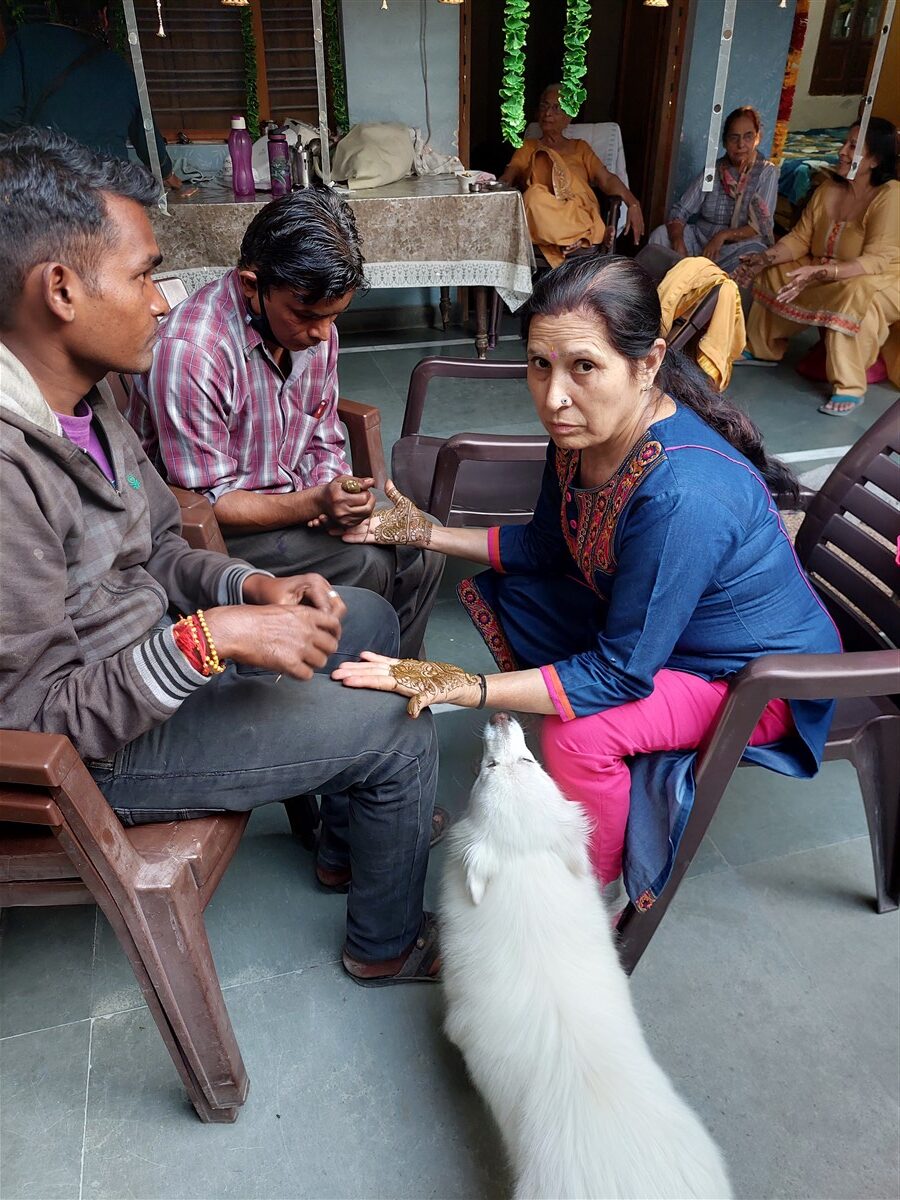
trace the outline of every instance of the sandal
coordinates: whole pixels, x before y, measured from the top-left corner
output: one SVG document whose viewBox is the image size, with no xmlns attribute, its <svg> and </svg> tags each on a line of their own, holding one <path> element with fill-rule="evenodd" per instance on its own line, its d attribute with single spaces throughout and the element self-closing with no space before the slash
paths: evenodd
<svg viewBox="0 0 900 1200">
<path fill-rule="evenodd" d="M 365 963 L 351 958 L 345 948 L 342 954 L 342 964 L 347 974 L 359 985 L 365 987 L 379 987 L 408 982 L 440 982 L 441 962 L 436 918 L 434 914 L 426 912 L 417 938 L 405 956 L 379 963 Z"/>
<path fill-rule="evenodd" d="M 817 412 L 837 417 L 846 417 L 859 408 L 864 402 L 864 397 L 841 394 L 833 394 L 829 400 L 818 406 Z M 835 407 L 839 404 L 849 406 L 841 410 Z"/>
<path fill-rule="evenodd" d="M 315 870 L 316 880 L 320 890 L 333 894 L 348 894 L 351 880 L 351 872 L 349 868 L 328 868 L 317 863 Z M 450 826 L 451 820 L 448 812 L 439 806 L 435 806 L 432 817 L 431 836 L 429 848 L 433 848 L 442 841 Z"/>
</svg>

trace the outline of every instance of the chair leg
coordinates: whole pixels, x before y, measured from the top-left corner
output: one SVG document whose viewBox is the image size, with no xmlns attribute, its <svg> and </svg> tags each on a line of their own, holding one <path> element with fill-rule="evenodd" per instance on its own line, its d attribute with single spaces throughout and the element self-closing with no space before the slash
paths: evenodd
<svg viewBox="0 0 900 1200">
<path fill-rule="evenodd" d="M 303 794 L 284 801 L 284 806 L 286 810 L 293 836 L 297 838 L 306 850 L 312 851 L 316 850 L 318 833 L 321 820 L 318 801 L 315 795 Z"/>
<path fill-rule="evenodd" d="M 882 913 L 896 910 L 900 904 L 900 755 L 897 748 L 900 743 L 900 719 L 885 715 L 872 721 L 854 738 L 853 756 L 866 813 L 874 868 L 877 912 Z"/>
<path fill-rule="evenodd" d="M 188 1086 L 194 1106 L 203 1121 L 232 1122 L 247 1096 L 249 1081 L 226 1007 L 206 932 L 199 892 L 189 864 L 162 864 L 157 877 L 151 863 L 136 888 L 141 920 L 137 928 L 130 930 L 162 1011 L 196 1087 Z"/>
<path fill-rule="evenodd" d="M 488 349 L 496 349 L 501 309 L 501 300 L 499 294 L 495 288 L 492 295 L 488 336 Z"/>
<path fill-rule="evenodd" d="M 441 287 L 439 307 L 443 331 L 445 332 L 449 329 L 451 310 L 450 287 Z"/>
<path fill-rule="evenodd" d="M 55 834 L 104 913 L 130 963 L 145 1000 L 199 1118 L 206 1123 L 233 1123 L 248 1093 L 249 1081 L 230 1021 L 207 938 L 200 893 L 189 865 L 183 862 L 158 864 L 147 863 L 136 886 L 125 888 L 103 879 L 67 824 Z"/>
</svg>

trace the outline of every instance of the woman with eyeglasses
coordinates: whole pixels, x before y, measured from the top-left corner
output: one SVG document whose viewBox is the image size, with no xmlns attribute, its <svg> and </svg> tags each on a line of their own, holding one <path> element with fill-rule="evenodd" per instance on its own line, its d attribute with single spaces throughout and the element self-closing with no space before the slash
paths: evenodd
<svg viewBox="0 0 900 1200">
<path fill-rule="evenodd" d="M 628 212 L 624 233 L 631 232 L 636 244 L 644 234 L 644 220 L 639 201 L 622 181 L 607 169 L 586 141 L 564 136 L 571 119 L 559 104 L 560 84 L 546 87 L 539 100 L 538 119 L 541 129 L 541 139 L 526 139 L 515 153 L 499 179 L 522 190 L 525 210 L 532 241 L 551 266 L 556 266 L 571 255 L 589 251 L 603 242 L 606 229 L 593 188 L 598 188 L 607 195 L 621 198 Z"/>
<path fill-rule="evenodd" d="M 761 126 L 759 113 L 752 106 L 740 106 L 726 116 L 723 135 L 725 154 L 717 160 L 712 191 L 702 191 L 704 172 L 698 174 L 679 201 L 673 206 L 667 223 L 652 232 L 649 243 L 668 246 L 683 256 L 703 256 L 715 262 L 728 274 L 737 269 L 741 255 L 764 251 L 774 243 L 773 218 L 777 194 L 778 168 L 758 153 Z"/>
</svg>

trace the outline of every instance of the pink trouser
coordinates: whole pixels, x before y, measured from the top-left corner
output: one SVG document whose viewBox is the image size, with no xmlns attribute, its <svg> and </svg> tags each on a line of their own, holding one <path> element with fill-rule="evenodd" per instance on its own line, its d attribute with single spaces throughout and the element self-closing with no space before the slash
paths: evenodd
<svg viewBox="0 0 900 1200">
<path fill-rule="evenodd" d="M 546 768 L 566 797 L 582 804 L 594 826 L 590 849 L 594 870 L 605 885 L 621 874 L 623 848 L 630 803 L 630 772 L 624 759 L 631 755 L 662 750 L 694 749 L 702 744 L 724 705 L 728 686 L 724 681 L 710 682 L 684 672 L 664 669 L 655 676 L 652 695 L 593 715 L 564 722 L 557 716 L 545 717 L 542 728 L 542 748 Z M 769 702 L 751 738 L 750 745 L 768 744 L 786 736 L 794 727 L 788 703 L 782 699 Z"/>
</svg>

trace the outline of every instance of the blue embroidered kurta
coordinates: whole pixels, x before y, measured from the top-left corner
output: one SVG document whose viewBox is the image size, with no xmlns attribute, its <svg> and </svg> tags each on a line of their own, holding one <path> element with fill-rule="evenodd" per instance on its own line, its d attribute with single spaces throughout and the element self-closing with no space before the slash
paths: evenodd
<svg viewBox="0 0 900 1200">
<path fill-rule="evenodd" d="M 489 530 L 492 569 L 459 584 L 459 595 L 503 671 L 541 666 L 558 714 L 565 721 L 647 697 L 661 668 L 685 671 L 708 680 L 728 678 L 758 656 L 770 653 L 827 653 L 841 650 L 837 631 L 797 561 L 769 490 L 754 466 L 687 407 L 679 404 L 675 413 L 651 426 L 613 477 L 599 488 L 578 487 L 579 453 L 550 446 L 540 496 L 531 523 Z M 693 799 L 693 751 L 636 756 L 632 766 L 632 794 L 624 864 L 626 887 L 631 898 L 646 908 L 664 887 Z M 810 777 L 817 771 L 833 712 L 833 701 L 790 701 L 798 736 L 771 747 L 748 747 L 744 757 L 791 776 Z"/>
</svg>

